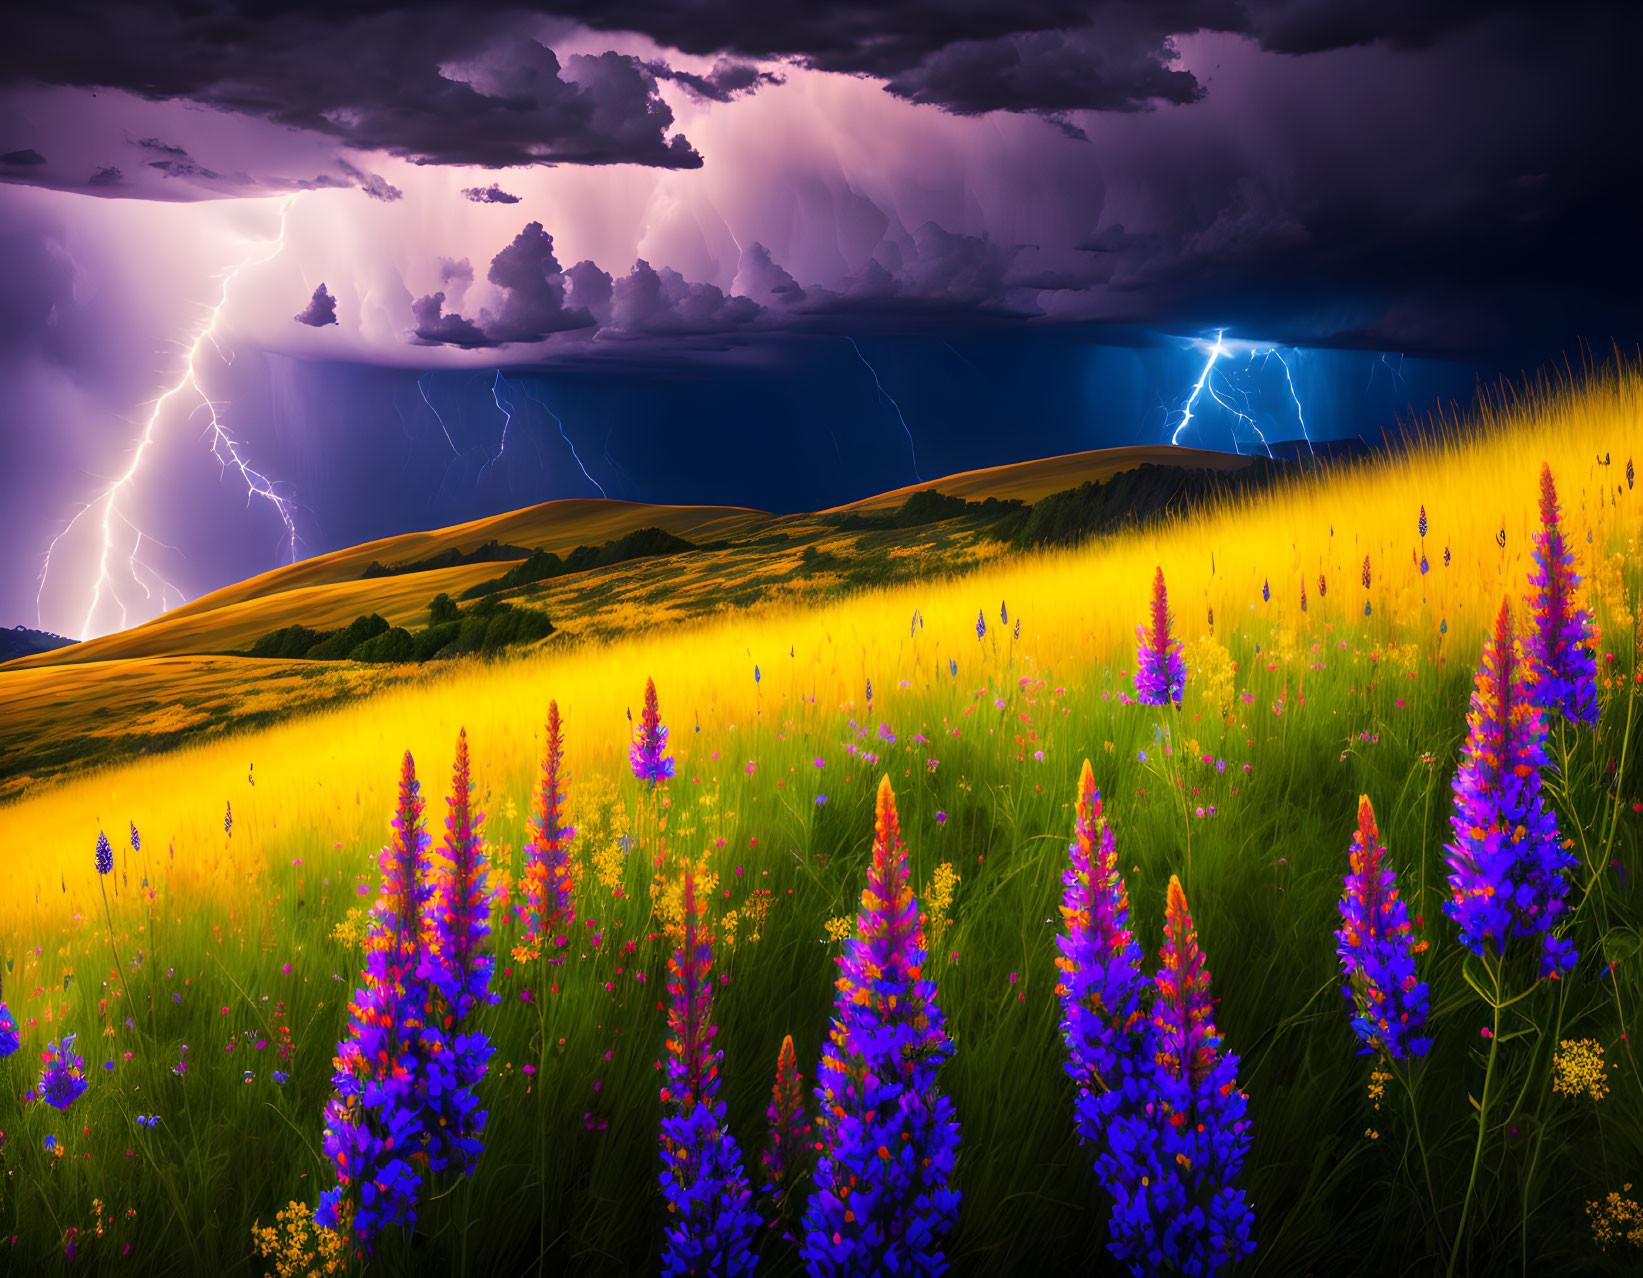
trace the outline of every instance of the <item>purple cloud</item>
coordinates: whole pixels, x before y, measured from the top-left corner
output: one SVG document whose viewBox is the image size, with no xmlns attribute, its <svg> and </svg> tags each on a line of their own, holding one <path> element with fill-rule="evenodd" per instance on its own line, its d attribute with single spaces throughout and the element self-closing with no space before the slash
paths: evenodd
<svg viewBox="0 0 1643 1278">
<path fill-rule="evenodd" d="M 462 189 L 462 195 L 471 202 L 486 204 L 514 204 L 520 202 L 520 197 L 502 190 L 499 184 L 494 183 L 487 187 L 471 187 Z"/>
<path fill-rule="evenodd" d="M 296 322 L 316 328 L 337 324 L 336 299 L 328 293 L 323 281 L 315 290 L 308 305 L 294 317 Z"/>
</svg>

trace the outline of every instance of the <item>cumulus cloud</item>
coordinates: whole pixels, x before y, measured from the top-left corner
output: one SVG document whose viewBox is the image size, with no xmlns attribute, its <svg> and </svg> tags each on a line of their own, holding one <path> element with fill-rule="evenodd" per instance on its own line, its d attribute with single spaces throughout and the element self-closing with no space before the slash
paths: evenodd
<svg viewBox="0 0 1643 1278">
<path fill-rule="evenodd" d="M 412 304 L 415 339 L 417 343 L 427 345 L 448 344 L 470 349 L 497 346 L 499 342 L 490 338 L 472 321 L 456 313 L 445 315 L 443 309 L 446 298 L 443 290 L 417 299 Z"/>
<path fill-rule="evenodd" d="M 316 328 L 337 324 L 336 299 L 328 293 L 323 281 L 315 290 L 308 305 L 294 317 L 296 322 Z"/>
<path fill-rule="evenodd" d="M 750 298 L 727 294 L 712 284 L 687 282 L 680 273 L 664 266 L 659 272 L 643 259 L 638 259 L 628 275 L 614 281 L 610 324 L 600 336 L 641 336 L 715 333 L 752 322 L 762 309 Z"/>
<path fill-rule="evenodd" d="M 521 197 L 502 190 L 499 184 L 494 183 L 487 187 L 475 187 L 463 188 L 462 195 L 471 202 L 485 204 L 514 204 L 520 202 Z"/>
<path fill-rule="evenodd" d="M 532 221 L 493 260 L 487 274 L 488 281 L 503 291 L 504 297 L 500 311 L 493 317 L 486 315 L 485 332 L 495 341 L 538 341 L 552 333 L 593 326 L 593 315 L 584 308 L 565 305 L 566 282 L 553 251 L 553 241 L 540 222 Z"/>
<path fill-rule="evenodd" d="M 787 270 L 774 262 L 768 249 L 758 241 L 754 241 L 742 253 L 736 275 L 732 282 L 732 292 L 751 298 L 763 305 L 791 306 L 806 299 L 806 291 Z"/>
</svg>

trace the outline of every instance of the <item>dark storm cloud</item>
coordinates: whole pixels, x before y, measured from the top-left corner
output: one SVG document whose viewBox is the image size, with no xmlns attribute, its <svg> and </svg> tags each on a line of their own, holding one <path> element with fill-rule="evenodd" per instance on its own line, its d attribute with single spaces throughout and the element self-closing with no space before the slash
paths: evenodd
<svg viewBox="0 0 1643 1278">
<path fill-rule="evenodd" d="M 491 347 L 501 343 L 486 336 L 481 329 L 470 320 L 458 314 L 444 315 L 443 309 L 447 295 L 442 291 L 415 300 L 412 305 L 415 337 L 418 343 L 428 345 L 447 344 L 469 349 Z"/>
<path fill-rule="evenodd" d="M 337 324 L 336 299 L 328 293 L 323 281 L 315 290 L 308 305 L 294 317 L 296 322 L 316 328 Z"/>
<path fill-rule="evenodd" d="M 46 164 L 46 158 L 38 152 L 30 148 L 10 152 L 0 156 L 0 163 L 9 166 L 32 166 Z"/>
<path fill-rule="evenodd" d="M 403 198 L 403 191 L 393 185 L 376 173 L 365 171 L 346 161 L 339 161 L 339 166 L 368 197 L 381 202 L 388 203 L 395 202 Z"/>
<path fill-rule="evenodd" d="M 761 70 L 753 65 L 720 58 L 705 76 L 673 68 L 658 60 L 646 62 L 645 67 L 654 77 L 678 83 L 698 99 L 726 103 L 739 96 L 751 94 L 764 85 L 777 85 L 785 83 L 785 78 L 779 74 Z"/>
<path fill-rule="evenodd" d="M 502 190 L 499 184 L 494 183 L 487 187 L 472 187 L 462 189 L 462 195 L 471 202 L 486 204 L 517 204 L 521 197 Z"/>
<path fill-rule="evenodd" d="M 119 184 L 125 179 L 121 169 L 116 166 L 101 166 L 95 169 L 87 181 L 89 186 L 110 186 Z"/>
<path fill-rule="evenodd" d="M 527 17 L 515 8 L 356 4 L 168 3 L 162 0 L 113 7 L 70 0 L 12 15 L 0 53 L 0 81 L 124 89 L 150 99 L 180 98 L 326 135 L 354 149 L 381 151 L 420 162 L 497 167 L 538 163 L 632 163 L 694 168 L 702 159 L 681 135 L 666 136 L 673 114 L 657 95 L 655 77 L 638 58 L 612 53 L 559 57 L 526 34 Z"/>
</svg>

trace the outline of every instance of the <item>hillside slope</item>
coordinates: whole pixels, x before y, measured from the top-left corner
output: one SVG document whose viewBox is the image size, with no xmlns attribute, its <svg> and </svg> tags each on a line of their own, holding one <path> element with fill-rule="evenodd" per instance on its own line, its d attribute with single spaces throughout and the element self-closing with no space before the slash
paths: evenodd
<svg viewBox="0 0 1643 1278">
<path fill-rule="evenodd" d="M 1194 450 L 1147 447 L 1080 453 L 950 476 L 819 513 L 783 515 L 736 507 L 675 507 L 580 499 L 550 503 L 443 529 L 388 538 L 324 555 L 225 587 L 133 629 L 0 665 L 0 800 L 85 764 L 171 748 L 197 737 L 251 726 L 435 672 L 449 662 L 369 664 L 300 658 L 312 637 L 272 657 L 252 657 L 252 646 L 294 626 L 324 634 L 372 616 L 419 636 L 434 635 L 431 601 L 446 594 L 468 618 L 484 608 L 522 608 L 551 620 L 554 634 L 521 642 L 556 646 L 610 642 L 631 633 L 756 606 L 804 605 L 862 589 L 967 572 L 1008 553 L 1026 529 L 1024 505 L 1087 483 L 1103 484 L 1095 532 L 1133 515 L 1149 517 L 1216 488 L 1202 481 L 1206 471 L 1262 483 L 1278 472 L 1262 461 Z M 429 557 L 453 550 L 468 553 L 490 542 L 562 556 L 562 569 L 550 577 L 504 585 L 498 579 L 527 566 L 515 560 L 421 567 Z M 573 548 L 605 545 L 643 528 L 661 528 L 689 545 L 598 567 L 570 556 Z M 1057 524 L 1058 535 L 1090 515 L 1082 506 Z M 946 494 L 946 501 L 906 502 L 914 492 Z M 361 576 L 373 563 L 399 569 L 387 575 Z M 477 653 L 478 645 L 452 642 L 449 653 Z"/>
</svg>

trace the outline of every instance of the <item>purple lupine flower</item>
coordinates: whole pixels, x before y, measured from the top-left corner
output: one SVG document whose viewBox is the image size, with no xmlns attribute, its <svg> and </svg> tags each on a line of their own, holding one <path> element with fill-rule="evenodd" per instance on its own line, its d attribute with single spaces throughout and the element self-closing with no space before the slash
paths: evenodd
<svg viewBox="0 0 1643 1278">
<path fill-rule="evenodd" d="M 557 700 L 550 702 L 545 734 L 545 749 L 540 783 L 535 799 L 531 821 L 532 838 L 525 846 L 525 884 L 527 937 L 538 940 L 552 932 L 566 932 L 574 921 L 574 885 L 570 848 L 576 829 L 563 824 L 568 796 L 564 760 L 564 740 Z"/>
<path fill-rule="evenodd" d="M 1426 575 L 1429 571 L 1430 566 L 1424 553 L 1422 553 L 1419 560 L 1419 571 L 1422 576 Z"/>
<path fill-rule="evenodd" d="M 978 616 L 975 629 L 977 639 L 980 640 L 985 636 L 986 630 L 986 625 L 983 610 L 978 609 Z"/>
<path fill-rule="evenodd" d="M 133 821 L 129 821 L 130 831 L 129 839 L 132 850 L 139 852 L 141 851 L 141 844 L 139 832 Z"/>
<path fill-rule="evenodd" d="M 225 834 L 231 837 L 232 827 L 232 816 L 231 801 L 225 801 L 225 819 L 224 824 Z"/>
<path fill-rule="evenodd" d="M 1019 615 L 1014 623 L 1013 636 L 1016 639 L 1020 639 L 1020 634 L 1021 620 Z"/>
<path fill-rule="evenodd" d="M 1254 1252 L 1253 1215 L 1242 1191 L 1232 1187 L 1250 1145 L 1247 1098 L 1236 1086 L 1237 1057 L 1220 1055 L 1220 1037 L 1212 1021 L 1208 977 L 1179 880 L 1173 875 L 1168 888 L 1164 944 L 1149 1035 L 1154 1068 L 1128 1076 L 1106 1135 L 1109 1149 L 1097 1166 L 1114 1197 L 1109 1250 L 1137 1273 L 1207 1275 Z"/>
<path fill-rule="evenodd" d="M 337 1170 L 338 1186 L 323 1192 L 313 1219 L 322 1227 L 347 1232 L 359 1249 L 366 1251 L 382 1227 L 414 1225 L 423 1172 L 429 1168 L 428 1094 L 433 1062 L 449 1050 L 428 1019 L 428 993 L 422 949 L 423 909 L 432 892 L 427 865 L 428 836 L 421 824 L 423 805 L 410 751 L 405 752 L 402 766 L 393 840 L 380 851 L 381 892 L 371 912 L 364 986 L 353 993 L 347 1036 L 338 1045 L 333 1082 L 336 1091 L 325 1110 L 324 1152 Z"/>
<path fill-rule="evenodd" d="M 15 1019 L 7 1006 L 0 999 L 0 1057 L 6 1057 L 15 1053 L 20 1045 L 20 1037 Z"/>
<path fill-rule="evenodd" d="M 432 1089 L 438 1119 L 430 1154 L 434 1171 L 454 1161 L 464 1173 L 470 1172 L 483 1147 L 480 1136 L 488 1114 L 478 1109 L 477 1086 L 495 1049 L 487 1034 L 463 1029 L 476 1007 L 501 1001 L 490 989 L 495 957 L 486 951 L 490 913 L 486 858 L 479 832 L 484 816 L 473 808 L 469 755 L 465 729 L 459 732 L 441 867 L 424 930 L 433 952 L 424 954 L 424 968 L 430 981 L 429 1023 L 436 1026 L 449 1049 L 434 1062 L 441 1086 Z"/>
<path fill-rule="evenodd" d="M 1114 838 L 1102 815 L 1102 801 L 1087 759 L 1080 775 L 1075 822 L 1075 842 L 1068 848 L 1072 866 L 1063 872 L 1064 895 L 1061 910 L 1067 933 L 1057 937 L 1059 977 L 1056 992 L 1064 1009 L 1059 1028 L 1070 1053 L 1065 1068 L 1078 1087 L 1074 1126 L 1096 1160 L 1106 1151 L 1105 1133 L 1114 1111 L 1125 1099 L 1124 1078 L 1148 1066 L 1144 1049 L 1148 1025 L 1141 1001 L 1149 983 L 1141 971 L 1141 950 L 1129 929 L 1129 906 L 1125 884 L 1117 864 Z"/>
<path fill-rule="evenodd" d="M 636 779 L 648 781 L 653 788 L 657 781 L 673 777 L 675 773 L 675 759 L 663 756 L 667 744 L 668 728 L 660 722 L 657 695 L 653 678 L 648 677 L 640 730 L 630 744 L 630 764 Z"/>
<path fill-rule="evenodd" d="M 1432 1040 L 1416 1036 L 1423 1027 L 1428 1009 L 1427 986 L 1416 977 L 1415 955 L 1427 949 L 1426 941 L 1416 941 L 1404 901 L 1399 898 L 1395 874 L 1386 864 L 1369 796 L 1360 796 L 1358 826 L 1349 855 L 1350 868 L 1339 907 L 1344 926 L 1335 933 L 1345 978 L 1343 994 L 1356 1013 L 1350 1024 L 1363 1043 L 1358 1054 L 1383 1053 L 1392 1060 L 1425 1055 Z"/>
<path fill-rule="evenodd" d="M 818 1069 L 816 1094 L 823 1107 L 814 1193 L 803 1216 L 804 1240 L 800 1253 L 811 1274 L 829 1278 L 944 1272 L 942 1238 L 955 1222 L 960 1195 L 949 1186 L 960 1130 L 950 1099 L 937 1090 L 937 1068 L 954 1052 L 932 982 L 923 978 L 924 939 L 888 776 L 877 790 L 874 851 L 854 937 L 845 940 L 830 1037 Z"/>
<path fill-rule="evenodd" d="M 1001 600 L 1000 619 L 1002 624 L 1009 624 L 1009 620 L 1006 603 Z"/>
<path fill-rule="evenodd" d="M 49 1044 L 41 1059 L 44 1065 L 37 1088 L 39 1098 L 61 1111 L 66 1111 L 87 1089 L 83 1058 L 71 1053 L 76 1034 L 68 1034 Z"/>
<path fill-rule="evenodd" d="M 1502 957 L 1509 937 L 1542 937 L 1541 977 L 1556 977 L 1573 968 L 1577 955 L 1570 941 L 1554 937 L 1550 931 L 1566 908 L 1566 871 L 1577 861 L 1561 844 L 1555 814 L 1544 805 L 1540 769 L 1547 765 L 1544 712 L 1536 703 L 1537 666 L 1523 655 L 1515 638 L 1509 600 L 1503 600 L 1492 639 L 1485 644 L 1472 697 L 1462 764 L 1453 783 L 1455 810 L 1451 818 L 1455 841 L 1445 845 L 1453 896 L 1443 909 L 1459 926 L 1461 942 L 1481 957 L 1489 950 Z"/>
<path fill-rule="evenodd" d="M 110 873 L 113 867 L 112 849 L 105 833 L 100 830 L 95 851 L 95 867 L 97 874 L 105 876 Z"/>
<path fill-rule="evenodd" d="M 1162 568 L 1158 567 L 1155 578 L 1150 613 L 1150 634 L 1146 625 L 1137 625 L 1138 642 L 1137 667 L 1134 679 L 1138 701 L 1149 705 L 1180 704 L 1184 691 L 1185 674 L 1180 641 L 1171 641 L 1167 594 Z"/>
<path fill-rule="evenodd" d="M 1269 579 L 1263 579 L 1262 594 L 1263 602 L 1270 602 L 1270 588 Z"/>
<path fill-rule="evenodd" d="M 1419 510 L 1418 523 L 1418 530 L 1419 536 L 1423 539 L 1427 535 L 1428 527 L 1428 522 L 1426 510 L 1422 503 Z"/>
<path fill-rule="evenodd" d="M 724 1053 L 711 1047 L 718 1028 L 711 1024 L 711 935 L 699 916 L 694 867 L 686 865 L 683 887 L 683 933 L 680 947 L 669 960 L 670 996 L 667 1084 L 661 1090 L 662 1101 L 678 1108 L 663 1119 L 661 1133 L 662 1187 L 670 1212 L 662 1275 L 751 1275 L 757 1260 L 750 1246 L 759 1217 L 749 1208 L 752 1196 L 739 1148 L 727 1127 L 725 1102 L 714 1100 L 718 1085 L 718 1063 Z"/>
<path fill-rule="evenodd" d="M 796 1055 L 791 1035 L 786 1035 L 779 1052 L 776 1077 L 767 1111 L 769 1141 L 761 1156 L 763 1176 L 778 1217 L 786 1215 L 793 1189 L 807 1159 L 812 1127 L 805 1110 L 801 1075 L 797 1068 Z"/>
<path fill-rule="evenodd" d="M 1575 607 L 1581 577 L 1574 570 L 1575 556 L 1566 546 L 1560 525 L 1557 496 L 1549 466 L 1542 464 L 1540 508 L 1542 527 L 1533 537 L 1535 570 L 1528 576 L 1531 588 L 1527 602 L 1534 621 L 1524 639 L 1525 653 L 1539 665 L 1535 694 L 1546 711 L 1559 713 L 1572 724 L 1595 724 L 1600 713 L 1596 700 L 1596 655 L 1591 645 L 1592 621 L 1587 609 Z"/>
</svg>

